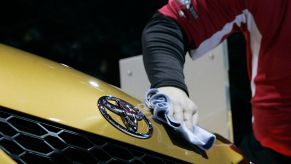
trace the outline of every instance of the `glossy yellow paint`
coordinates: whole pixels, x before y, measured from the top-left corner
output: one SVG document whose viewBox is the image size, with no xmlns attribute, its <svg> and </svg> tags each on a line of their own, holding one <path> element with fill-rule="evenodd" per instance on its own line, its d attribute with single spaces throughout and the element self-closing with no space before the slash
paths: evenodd
<svg viewBox="0 0 291 164">
<path fill-rule="evenodd" d="M 0 163 L 3 164 L 16 164 L 16 162 L 9 157 L 5 152 L 0 149 Z"/>
<path fill-rule="evenodd" d="M 93 133 L 141 147 L 150 150 L 190 162 L 201 163 L 224 163 L 237 163 L 242 159 L 241 155 L 231 149 L 230 145 L 222 143 L 218 140 L 214 147 L 207 152 L 208 160 L 196 153 L 174 145 L 163 127 L 155 122 L 151 118 L 151 113 L 147 110 L 141 109 L 142 111 L 152 123 L 154 128 L 153 135 L 150 139 L 140 139 L 132 137 L 118 130 L 106 121 L 100 113 L 97 107 L 97 100 L 102 96 L 106 96 L 111 95 L 122 99 L 136 106 L 142 103 L 141 102 L 125 93 L 120 89 L 74 69 L 65 65 L 48 60 L 30 53 L 0 44 L 0 105 L 6 107 L 22 112 L 55 122 Z M 118 119 L 118 115 L 113 118 Z"/>
</svg>

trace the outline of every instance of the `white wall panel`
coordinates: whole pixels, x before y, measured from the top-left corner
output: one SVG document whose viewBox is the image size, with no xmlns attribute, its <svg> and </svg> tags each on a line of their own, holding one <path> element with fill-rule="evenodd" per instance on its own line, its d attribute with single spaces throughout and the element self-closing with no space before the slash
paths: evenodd
<svg viewBox="0 0 291 164">
<path fill-rule="evenodd" d="M 204 128 L 221 135 L 232 141 L 233 141 L 231 119 L 228 83 L 228 69 L 226 43 L 225 42 L 216 48 L 202 57 L 194 61 L 187 55 L 184 72 L 185 76 L 185 80 L 189 90 L 190 97 L 197 105 L 199 109 L 199 125 Z M 119 60 L 121 89 L 133 96 L 143 101 L 145 93 L 149 88 L 150 84 L 147 78 L 143 64 L 142 55 Z"/>
</svg>

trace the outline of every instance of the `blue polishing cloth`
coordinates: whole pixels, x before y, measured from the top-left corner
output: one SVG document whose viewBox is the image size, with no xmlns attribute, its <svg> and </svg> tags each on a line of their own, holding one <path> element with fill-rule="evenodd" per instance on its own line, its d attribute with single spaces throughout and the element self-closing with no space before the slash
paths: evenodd
<svg viewBox="0 0 291 164">
<path fill-rule="evenodd" d="M 193 125 L 191 130 L 186 127 L 185 123 L 180 123 L 178 122 L 170 115 L 171 105 L 170 99 L 165 94 L 159 93 L 158 89 L 153 88 L 149 90 L 146 94 L 145 99 L 145 103 L 148 108 L 152 109 L 153 115 L 153 119 L 158 122 L 174 130 L 179 137 L 182 137 L 188 143 L 201 149 L 202 150 L 207 150 L 211 148 L 215 142 L 216 138 L 215 135 L 200 127 L 196 125 Z"/>
</svg>

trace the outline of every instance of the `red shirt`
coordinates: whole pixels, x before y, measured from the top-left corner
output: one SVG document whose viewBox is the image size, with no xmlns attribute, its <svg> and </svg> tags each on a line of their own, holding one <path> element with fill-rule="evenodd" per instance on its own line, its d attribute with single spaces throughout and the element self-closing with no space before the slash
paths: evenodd
<svg viewBox="0 0 291 164">
<path fill-rule="evenodd" d="M 180 2 L 186 0 L 169 0 L 168 4 L 158 10 L 163 14 L 173 19 L 181 25 L 187 35 L 191 54 L 194 60 L 218 45 L 231 33 L 237 31 L 243 32 L 246 39 L 247 47 L 247 54 L 248 72 L 251 84 L 252 94 L 253 122 L 253 128 L 255 136 L 260 143 L 264 146 L 272 149 L 284 155 L 291 156 L 291 31 L 291 2 L 288 0 L 201 0 L 192 0 L 193 11 L 187 10 Z"/>
</svg>

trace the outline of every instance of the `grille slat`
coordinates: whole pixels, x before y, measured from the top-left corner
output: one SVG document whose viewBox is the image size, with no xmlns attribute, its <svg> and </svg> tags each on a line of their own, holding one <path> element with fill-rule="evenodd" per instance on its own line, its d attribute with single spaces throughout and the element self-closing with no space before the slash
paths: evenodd
<svg viewBox="0 0 291 164">
<path fill-rule="evenodd" d="M 42 128 L 37 123 L 29 121 L 30 120 L 26 120 L 19 118 L 13 117 L 9 119 L 8 118 L 8 122 L 19 131 L 21 131 L 39 136 L 46 134 L 47 132 Z"/>
<path fill-rule="evenodd" d="M 44 120 L 6 108 L 0 106 L 0 148 L 2 149 L 12 158 L 19 163 L 147 163 L 151 162 L 164 163 L 186 163 L 175 159 L 153 152 L 127 144 L 100 136 L 75 129 L 62 125 Z"/>
<path fill-rule="evenodd" d="M 14 152 L 14 154 L 18 156 L 24 152 L 24 150 L 19 146 L 15 143 L 7 140 L 5 139 L 4 139 L 0 141 L 0 145 L 4 145 L 2 146 L 7 150 L 5 151 Z"/>
<path fill-rule="evenodd" d="M 4 135 L 5 133 L 5 136 L 9 136 L 10 137 L 14 136 L 18 133 L 13 127 L 8 124 L 4 122 L 0 122 L 1 131 L 0 132 Z"/>
</svg>

